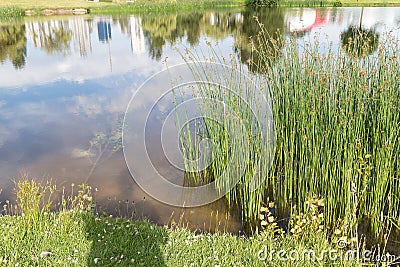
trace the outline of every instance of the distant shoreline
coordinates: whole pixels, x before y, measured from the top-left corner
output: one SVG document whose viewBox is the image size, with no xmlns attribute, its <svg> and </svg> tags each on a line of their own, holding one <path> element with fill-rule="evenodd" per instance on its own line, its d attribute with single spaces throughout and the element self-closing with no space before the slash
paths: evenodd
<svg viewBox="0 0 400 267">
<path fill-rule="evenodd" d="M 126 14 L 146 12 L 153 12 L 157 13 L 177 11 L 183 11 L 200 10 L 210 8 L 222 8 L 241 7 L 245 5 L 245 1 L 241 0 L 218 1 L 216 0 L 201 0 L 197 1 L 193 0 L 164 0 L 156 2 L 147 2 L 143 1 L 129 2 L 99 2 L 76 0 L 59 0 L 56 2 L 52 2 L 48 0 L 40 0 L 29 2 L 22 0 L 17 0 L 10 2 L 0 2 L 0 18 L 9 17 L 20 17 L 28 15 L 64 15 L 73 13 L 73 10 L 80 10 L 79 14 L 85 14 L 89 13 L 98 14 Z M 82 11 L 86 9 L 86 13 Z"/>
<path fill-rule="evenodd" d="M 198 10 L 212 8 L 220 8 L 243 7 L 246 5 L 246 0 L 229 0 L 225 1 L 209 0 L 161 0 L 154 2 L 143 1 L 139 0 L 135 1 L 107 2 L 100 2 L 77 0 L 60 0 L 56 1 L 40 0 L 28 2 L 25 0 L 17 0 L 13 1 L 7 0 L 0 2 L 0 18 L 45 15 L 81 15 L 90 13 L 95 14 L 117 14 L 115 13 L 125 14 L 145 12 L 153 12 L 157 13 L 165 12 Z M 329 1 L 283 0 L 277 5 L 280 7 L 357 7 L 361 6 L 370 7 L 393 7 L 400 6 L 400 0 L 395 0 L 383 2 L 379 2 L 374 0 L 355 0 Z"/>
</svg>

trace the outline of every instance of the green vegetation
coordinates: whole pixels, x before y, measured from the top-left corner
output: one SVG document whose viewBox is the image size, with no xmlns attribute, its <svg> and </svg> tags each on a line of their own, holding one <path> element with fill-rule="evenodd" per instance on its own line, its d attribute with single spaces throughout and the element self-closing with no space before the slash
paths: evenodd
<svg viewBox="0 0 400 267">
<path fill-rule="evenodd" d="M 7 7 L 5 8 L 0 8 L 0 17 L 4 19 L 4 18 L 13 17 L 20 17 L 24 15 L 24 12 L 22 8 L 16 7 Z"/>
<path fill-rule="evenodd" d="M 304 209 L 303 202 L 311 193 L 326 198 L 325 210 L 325 224 L 332 229 L 341 221 L 355 229 L 369 226 L 374 238 L 381 241 L 400 225 L 400 187 L 398 162 L 400 153 L 399 138 L 400 115 L 398 111 L 400 106 L 398 89 L 400 79 L 398 55 L 399 47 L 398 42 L 381 42 L 386 45 L 379 48 L 376 55 L 365 57 L 374 51 L 364 45 L 354 47 L 358 52 L 347 55 L 340 51 L 319 52 L 319 43 L 301 49 L 294 40 L 286 45 L 282 58 L 273 67 L 269 68 L 269 87 L 274 97 L 274 116 L 277 133 L 276 154 L 269 186 L 273 192 L 273 199 L 277 204 L 281 215 Z M 362 54 L 363 58 L 354 57 L 354 54 Z M 388 40 L 393 37 L 381 36 Z"/>
<path fill-rule="evenodd" d="M 34 9 L 57 8 L 74 8 L 83 7 L 104 6 L 108 3 L 96 3 L 83 0 L 58 0 L 54 1 L 46 0 L 38 0 L 34 1 L 26 0 L 5 0 L 0 2 L 0 7 L 3 8 L 17 7 L 25 10 L 30 9 Z"/>
<path fill-rule="evenodd" d="M 15 16 L 20 16 L 22 10 L 32 10 L 39 11 L 45 9 L 81 8 L 89 8 L 91 13 L 95 14 L 104 13 L 117 13 L 121 14 L 143 12 L 161 12 L 181 10 L 195 10 L 209 8 L 217 8 L 236 7 L 244 5 L 244 0 L 226 0 L 222 1 L 212 0 L 202 0 L 198 1 L 194 0 L 159 0 L 155 1 L 139 0 L 131 2 L 121 1 L 105 1 L 95 2 L 80 0 L 60 0 L 56 1 L 42 0 L 35 1 L 18 0 L 14 1 L 0 1 L 0 14 L 12 14 Z"/>
<path fill-rule="evenodd" d="M 223 8 L 243 6 L 244 5 L 243 0 L 225 0 L 221 1 L 213 0 L 199 0 L 201 1 L 191 0 L 161 1 L 137 1 L 130 3 L 120 3 L 116 4 L 114 3 L 110 5 L 102 7 L 95 7 L 91 8 L 91 13 L 95 14 L 100 13 L 115 13 L 122 14 L 126 13 L 149 12 L 164 12 L 192 10 L 192 11 L 202 9 L 213 8 Z"/>
<path fill-rule="evenodd" d="M 226 92 L 220 93 L 208 88 L 200 88 L 200 95 L 223 102 L 235 111 L 250 135 L 250 149 L 249 164 L 234 191 L 227 195 L 228 204 L 240 206 L 243 222 L 253 224 L 261 210 L 266 198 L 272 199 L 276 205 L 276 214 L 284 227 L 291 227 L 289 220 L 296 214 L 303 213 L 307 210 L 307 199 L 313 196 L 323 197 L 325 201 L 323 209 L 324 224 L 331 237 L 337 230 L 347 238 L 357 240 L 361 236 L 366 236 L 369 244 L 386 243 L 388 236 L 397 247 L 396 237 L 400 229 L 400 173 L 399 169 L 400 141 L 399 85 L 400 81 L 399 42 L 394 36 L 379 36 L 383 45 L 378 47 L 376 43 L 377 34 L 366 35 L 365 31 L 358 29 L 353 38 L 343 37 L 343 50 L 329 48 L 322 53 L 317 37 L 312 45 L 299 46 L 295 37 L 276 48 L 281 50 L 277 57 L 267 45 L 261 46 L 251 42 L 252 57 L 248 61 L 251 70 L 261 73 L 268 73 L 264 84 L 268 86 L 273 102 L 273 109 L 276 137 L 275 157 L 270 172 L 264 168 L 259 171 L 264 188 L 255 193 L 250 190 L 249 184 L 258 167 L 268 165 L 268 155 L 253 126 L 254 119 L 249 109 L 238 97 Z M 202 134 L 214 141 L 216 148 L 213 152 L 213 162 L 206 174 L 212 180 L 220 176 L 230 163 L 232 146 L 239 151 L 244 150 L 245 143 L 231 143 L 222 126 L 206 121 Z M 259 44 L 280 43 L 260 24 L 260 34 L 255 38 Z M 223 120 L 233 120 L 213 106 L 206 106 L 202 111 L 204 116 L 214 118 L 223 116 Z M 193 151 L 200 151 L 199 143 L 185 138 L 182 143 L 190 144 L 187 154 L 196 155 Z M 225 73 L 219 75 L 235 88 L 236 79 L 227 68 Z M 247 103 L 258 102 L 257 94 L 245 93 Z M 193 180 L 198 181 L 205 173 L 196 173 Z M 194 73 L 208 72 L 200 66 Z M 203 60 L 195 55 L 189 56 L 195 60 Z M 229 181 L 235 174 L 223 178 Z"/>
<path fill-rule="evenodd" d="M 23 16 L 25 10 L 35 10 L 39 15 L 41 10 L 48 9 L 88 8 L 92 14 L 123 14 L 143 12 L 164 12 L 188 10 L 195 10 L 211 8 L 217 8 L 238 7 L 247 5 L 254 6 L 266 6 L 270 7 L 274 6 L 289 7 L 318 7 L 323 6 L 327 7 L 332 6 L 336 7 L 341 6 L 396 6 L 400 5 L 400 0 L 388 0 L 384 1 L 368 0 L 313 0 L 225 0 L 221 1 L 213 0 L 158 0 L 154 1 L 144 0 L 138 0 L 129 2 L 118 0 L 107 0 L 96 2 L 81 0 L 59 0 L 55 1 L 43 0 L 32 1 L 26 0 L 6 0 L 0 2 L 0 17 L 10 16 L 14 17 Z"/>
<path fill-rule="evenodd" d="M 211 104 L 201 111 L 207 116 L 220 118 L 235 131 L 236 143 L 231 143 L 229 133 L 217 123 L 209 121 L 200 129 L 201 135 L 217 141 L 211 167 L 200 173 L 188 173 L 189 184 L 207 183 L 222 175 L 223 183 L 240 175 L 240 183 L 226 197 L 229 207 L 240 209 L 244 223 L 255 233 L 253 237 L 239 237 L 226 234 L 194 234 L 187 230 L 156 226 L 150 223 L 93 214 L 93 204 L 90 187 L 82 185 L 76 196 L 61 196 L 60 202 L 54 202 L 55 186 L 24 180 L 16 184 L 17 205 L 5 204 L 0 222 L 3 227 L 0 251 L 0 262 L 7 266 L 105 265 L 183 266 L 192 264 L 196 266 L 265 266 L 256 256 L 264 248 L 302 251 L 314 248 L 317 254 L 327 249 L 338 249 L 337 242 L 345 242 L 344 250 L 373 246 L 378 243 L 398 248 L 398 238 L 400 222 L 400 145 L 400 102 L 399 43 L 391 36 L 381 36 L 369 30 L 351 27 L 341 35 L 342 49 L 334 50 L 330 47 L 323 53 L 317 38 L 314 45 L 299 46 L 295 36 L 287 42 L 282 37 L 285 16 L 277 9 L 257 12 L 247 9 L 243 13 L 243 23 L 238 25 L 226 13 L 221 21 L 229 21 L 212 27 L 203 22 L 209 20 L 209 13 L 177 14 L 143 18 L 142 26 L 150 45 L 150 52 L 153 58 L 160 59 L 165 41 L 173 42 L 186 36 L 190 45 L 197 44 L 201 32 L 206 32 L 217 39 L 237 31 L 242 35 L 235 35 L 235 48 L 240 62 L 247 65 L 249 71 L 255 74 L 268 74 L 257 80 L 262 88 L 273 96 L 273 111 L 277 136 L 273 164 L 268 172 L 268 150 L 260 135 L 252 113 L 238 96 L 230 92 L 212 91 L 207 87 L 201 87 L 198 93 L 205 97 L 224 101 L 238 116 L 228 116 Z M 16 68 L 24 67 L 26 54 L 25 25 L 0 25 L 0 62 L 9 58 Z M 88 154 L 97 155 L 93 168 L 103 156 L 103 151 L 110 149 L 112 153 L 120 149 L 120 127 L 113 132 L 98 134 L 92 141 Z M 51 33 L 43 48 L 48 53 L 60 53 L 67 50 L 71 33 L 62 28 Z M 324 262 L 302 261 L 282 262 L 275 258 L 266 265 L 289 266 L 307 266 L 324 265 L 357 266 L 355 261 Z M 194 160 L 201 149 L 196 146 L 199 135 L 192 135 L 192 128 L 187 128 L 187 134 L 181 141 L 188 159 Z M 241 151 L 250 148 L 248 161 L 243 170 L 233 169 L 224 174 L 227 165 L 242 166 L 243 158 L 231 158 L 227 152 L 233 147 Z M 239 86 L 235 77 L 213 72 L 221 79 L 227 79 L 232 89 Z M 257 173 L 262 187 L 253 192 L 250 183 Z M 242 141 L 241 126 L 252 136 L 249 140 Z M 256 94 L 247 93 L 248 101 L 256 101 Z M 233 54 L 234 68 L 243 70 Z M 189 170 L 197 169 L 189 161 L 185 163 Z M 185 55 L 191 59 L 203 59 L 190 53 Z M 213 54 L 214 59 L 224 62 L 217 54 Z M 252 19 L 257 13 L 259 24 Z M 200 64 L 195 73 L 203 71 Z M 378 40 L 385 44 L 379 47 Z M 221 189 L 224 184 L 216 184 Z"/>
<path fill-rule="evenodd" d="M 4 215 L 0 217 L 2 229 L 0 252 L 0 261 L 2 266 L 272 266 L 327 266 L 335 264 L 339 266 L 361 266 L 357 261 L 340 257 L 345 251 L 325 240 L 323 231 L 299 235 L 284 235 L 281 231 L 277 231 L 273 224 L 269 224 L 263 232 L 252 237 L 240 237 L 222 233 L 210 234 L 196 234 L 185 229 L 176 229 L 158 226 L 146 221 L 135 221 L 103 215 L 93 215 L 91 188 L 82 184 L 77 194 L 69 196 L 62 194 L 58 205 L 53 195 L 58 192 L 57 188 L 49 183 L 30 182 L 26 177 L 17 184 L 17 205 L 6 202 L 3 208 Z M 284 257 L 289 258 L 290 251 L 296 249 L 299 260 L 283 261 L 275 254 L 268 254 L 273 250 L 277 251 L 282 250 L 287 251 Z M 321 256 L 324 250 L 338 249 L 338 258 L 335 262 L 326 254 L 320 260 L 315 258 Z M 54 213 L 50 212 L 50 207 L 58 206 L 58 212 Z M 317 256 L 312 258 L 300 257 L 303 253 Z M 309 254 L 312 249 L 314 254 Z"/>
<path fill-rule="evenodd" d="M 249 0 L 245 3 L 248 5 L 255 6 L 262 6 L 273 7 L 277 6 L 280 1 L 278 0 Z"/>
<path fill-rule="evenodd" d="M 232 68 L 226 67 L 221 68 L 199 64 L 192 69 L 197 80 L 207 80 L 222 86 L 216 86 L 207 84 L 198 86 L 198 90 L 194 90 L 194 94 L 199 96 L 203 99 L 211 99 L 216 101 L 203 101 L 200 113 L 202 118 L 212 118 L 202 120 L 200 127 L 193 129 L 190 124 L 186 124 L 181 141 L 181 145 L 184 149 L 185 168 L 189 173 L 188 177 L 189 184 L 202 185 L 215 181 L 217 190 L 223 191 L 235 185 L 225 196 L 229 207 L 234 208 L 239 207 L 244 225 L 249 228 L 259 221 L 258 217 L 265 197 L 268 168 L 272 153 L 268 145 L 272 140 L 268 130 L 264 130 L 263 123 L 269 124 L 265 113 L 268 107 L 264 105 L 262 95 L 265 91 L 266 80 L 255 81 L 260 91 L 255 92 L 257 88 L 250 85 L 250 80 L 243 80 L 241 75 L 243 72 L 242 65 L 239 63 Z M 208 155 L 201 147 L 203 137 L 213 141 L 208 162 L 211 164 L 200 173 L 194 170 L 201 170 L 204 162 L 208 159 L 198 160 L 199 155 Z M 188 51 L 185 56 L 188 60 L 200 58 Z M 261 184 L 259 188 L 254 182 Z M 178 128 L 185 125 L 178 124 Z M 194 134 L 197 130 L 200 134 Z M 255 120 L 255 116 L 259 121 Z"/>
</svg>

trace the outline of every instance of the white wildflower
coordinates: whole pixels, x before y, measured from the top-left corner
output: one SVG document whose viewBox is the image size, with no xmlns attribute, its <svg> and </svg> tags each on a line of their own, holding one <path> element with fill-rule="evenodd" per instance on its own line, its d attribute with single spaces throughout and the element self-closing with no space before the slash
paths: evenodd
<svg viewBox="0 0 400 267">
<path fill-rule="evenodd" d="M 54 254 L 53 253 L 46 251 L 44 251 L 40 253 L 40 257 L 42 258 L 46 257 L 50 257 Z"/>
</svg>

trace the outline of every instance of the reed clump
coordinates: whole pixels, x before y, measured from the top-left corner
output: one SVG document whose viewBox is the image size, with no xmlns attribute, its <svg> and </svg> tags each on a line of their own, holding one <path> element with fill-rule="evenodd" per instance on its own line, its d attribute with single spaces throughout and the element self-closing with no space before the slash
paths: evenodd
<svg viewBox="0 0 400 267">
<path fill-rule="evenodd" d="M 35 229 L 39 226 L 38 222 L 43 220 L 49 214 L 52 203 L 52 198 L 55 191 L 55 186 L 52 185 L 50 181 L 43 182 L 39 182 L 35 180 L 29 180 L 26 174 L 22 179 L 15 184 L 15 188 L 17 200 L 17 208 L 19 212 L 23 217 L 24 222 L 28 231 Z"/>
<path fill-rule="evenodd" d="M 271 133 L 272 123 L 269 116 L 272 111 L 267 101 L 268 99 L 264 80 L 253 75 L 246 77 L 245 71 L 239 63 L 234 63 L 229 67 L 223 64 L 224 60 L 214 53 L 216 65 L 206 63 L 195 60 L 191 69 L 197 81 L 206 81 L 210 83 L 200 83 L 193 90 L 193 97 L 203 99 L 199 112 L 199 119 L 191 123 L 182 113 L 179 119 L 178 129 L 182 127 L 180 135 L 180 141 L 184 158 L 185 168 L 187 172 L 185 184 L 192 186 L 198 186 L 214 182 L 216 191 L 224 197 L 229 207 L 239 208 L 243 222 L 246 226 L 250 226 L 259 221 L 258 215 L 263 204 L 268 179 L 268 169 L 272 154 L 271 145 L 274 137 Z M 177 94 L 175 105 L 180 105 L 187 98 L 182 94 Z M 197 55 L 189 54 L 186 59 L 193 61 L 193 59 L 201 60 Z"/>
<path fill-rule="evenodd" d="M 301 211 L 305 210 L 304 202 L 309 196 L 314 194 L 325 199 L 324 213 L 325 225 L 332 230 L 339 219 L 355 228 L 367 225 L 377 240 L 387 239 L 389 232 L 400 225 L 400 172 L 399 168 L 400 142 L 400 77 L 399 44 L 391 35 L 385 35 L 375 52 L 367 48 L 372 54 L 356 57 L 348 48 L 335 50 L 331 46 L 323 50 L 317 36 L 313 44 L 299 45 L 294 38 L 286 43 L 281 58 L 272 66 L 265 64 L 273 102 L 273 111 L 277 137 L 276 142 L 275 155 L 268 186 L 273 195 L 280 218 L 290 215 L 295 207 Z M 261 64 L 268 59 L 263 51 L 258 51 Z"/>
<path fill-rule="evenodd" d="M 251 191 L 248 186 L 258 166 L 270 166 L 265 159 L 271 159 L 265 152 L 264 144 L 257 136 L 257 130 L 252 125 L 254 118 L 249 112 L 248 107 L 238 99 L 228 94 L 214 94 L 206 88 L 199 92 L 205 96 L 223 101 L 239 114 L 241 120 L 251 137 L 249 141 L 249 160 L 237 186 L 227 195 L 228 203 L 238 205 L 242 213 L 243 221 L 253 225 L 267 196 L 275 203 L 277 217 L 281 220 L 306 211 L 305 201 L 313 195 L 324 199 L 323 219 L 324 229 L 333 232 L 337 226 L 338 221 L 357 234 L 357 229 L 366 228 L 376 240 L 385 240 L 400 224 L 400 171 L 399 167 L 400 145 L 400 77 L 399 44 L 393 36 L 381 35 L 378 47 L 373 49 L 363 48 L 362 57 L 356 57 L 359 51 L 352 53 L 340 47 L 336 49 L 328 45 L 323 48 L 318 35 L 312 44 L 301 45 L 293 38 L 283 43 L 279 59 L 271 61 L 268 51 L 254 49 L 255 64 L 265 80 L 262 89 L 271 96 L 276 138 L 273 161 L 269 170 L 265 168 L 260 171 L 262 189 Z M 228 137 L 217 124 L 206 124 L 205 136 L 217 141 L 212 163 L 208 169 L 210 180 L 220 176 L 221 172 L 227 165 L 232 146 L 228 145 Z M 205 107 L 202 113 L 218 116 L 217 108 Z M 261 31 L 259 39 L 267 43 L 269 37 Z M 255 101 L 255 95 L 246 94 L 246 101 Z"/>
</svg>

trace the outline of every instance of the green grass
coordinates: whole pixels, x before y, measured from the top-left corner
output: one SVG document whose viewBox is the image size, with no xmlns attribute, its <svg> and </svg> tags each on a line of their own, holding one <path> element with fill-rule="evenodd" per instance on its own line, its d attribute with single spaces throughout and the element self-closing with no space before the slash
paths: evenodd
<svg viewBox="0 0 400 267">
<path fill-rule="evenodd" d="M 23 216 L 0 216 L 0 224 L 2 228 L 0 255 L 1 266 L 272 266 L 317 266 L 326 266 L 334 263 L 327 260 L 320 262 L 307 261 L 283 262 L 275 258 L 271 263 L 267 258 L 266 265 L 257 256 L 259 251 L 264 249 L 287 250 L 297 249 L 300 253 L 306 249 L 315 249 L 318 256 L 323 249 L 334 248 L 322 237 L 317 235 L 308 240 L 298 241 L 291 237 L 284 238 L 276 237 L 271 233 L 265 233 L 252 237 L 240 237 L 222 233 L 212 234 L 196 234 L 185 229 L 173 229 L 166 227 L 157 226 L 148 222 L 102 216 L 96 216 L 89 213 L 72 211 L 66 211 L 57 213 L 49 213 L 36 222 L 36 227 L 34 231 L 27 231 Z M 338 266 L 359 266 L 354 262 L 338 261 Z M 49 252 L 53 254 L 49 257 L 41 257 L 41 252 Z"/>
<path fill-rule="evenodd" d="M 258 257 L 262 257 L 272 249 L 290 251 L 295 249 L 300 253 L 307 249 L 315 250 L 315 255 L 321 255 L 323 250 L 335 249 L 336 245 L 328 242 L 323 232 L 303 235 L 301 239 L 294 235 L 286 235 L 272 227 L 251 237 L 240 237 L 225 233 L 207 234 L 209 233 L 196 234 L 184 228 L 174 228 L 158 226 L 147 221 L 134 221 L 127 218 L 114 218 L 110 216 L 93 214 L 93 201 L 90 187 L 82 184 L 77 194 L 67 195 L 62 192 L 58 204 L 54 196 L 58 189 L 49 182 L 40 183 L 25 177 L 16 184 L 17 203 L 5 201 L 0 219 L 2 233 L 0 237 L 0 266 L 192 266 L 263 266 L 273 264 L 277 266 L 315 266 L 316 262 L 306 259 L 288 263 L 274 256 L 271 261 L 268 253 L 266 262 Z M 340 266 L 358 266 L 356 261 L 339 260 Z M 334 263 L 327 257 L 316 263 L 321 266 Z M 57 208 L 58 212 L 50 212 L 50 207 Z"/>
<path fill-rule="evenodd" d="M 357 258 L 347 258 L 352 247 L 340 247 L 336 239 L 327 240 L 327 233 L 322 224 L 323 218 L 316 208 L 321 206 L 321 199 L 309 199 L 309 208 L 306 213 L 295 216 L 293 222 L 293 231 L 286 233 L 268 218 L 262 230 L 251 236 L 237 236 L 226 233 L 195 233 L 183 228 L 156 225 L 146 220 L 137 221 L 126 218 L 115 218 L 111 216 L 94 214 L 95 207 L 90 185 L 81 184 L 77 193 L 66 194 L 64 188 L 60 191 L 49 181 L 39 182 L 24 175 L 15 185 L 16 203 L 3 202 L 0 223 L 2 230 L 0 252 L 0 266 L 311 266 L 362 266 L 362 260 Z M 270 202 L 264 210 L 266 216 L 272 216 L 268 212 L 274 205 Z M 372 256 L 384 255 L 385 251 L 371 250 Z M 393 263 L 397 260 L 392 255 L 389 261 L 382 262 L 382 266 L 387 263 Z M 359 247 L 360 253 L 365 249 Z M 328 250 L 332 253 L 329 257 Z"/>
<path fill-rule="evenodd" d="M 244 5 L 244 0 L 226 0 L 222 1 L 212 0 L 202 0 L 198 1 L 192 0 L 160 0 L 154 1 L 138 0 L 134 2 L 127 3 L 123 1 L 105 2 L 101 1 L 97 3 L 88 1 L 78 0 L 63 0 L 51 1 L 47 0 L 29 1 L 23 0 L 9 1 L 0 1 L 0 9 L 3 13 L 8 12 L 7 10 L 18 8 L 18 9 L 29 10 L 31 9 L 36 10 L 50 9 L 65 8 L 89 8 L 92 13 L 131 13 L 140 12 L 159 11 L 194 10 L 201 8 L 235 7 Z"/>
<path fill-rule="evenodd" d="M 18 7 L 26 10 L 27 9 L 51 8 L 67 8 L 88 7 L 101 6 L 110 5 L 107 3 L 102 2 L 98 3 L 93 3 L 88 1 L 82 0 L 58 0 L 54 1 L 46 0 L 38 0 L 34 1 L 24 0 L 2 0 L 0 3 L 0 8 L 14 7 Z"/>
<path fill-rule="evenodd" d="M 22 17 L 24 14 L 23 10 L 21 8 L 15 7 L 12 7 L 8 8 L 0 8 L 0 16 L 1 18 L 16 17 Z"/>
<path fill-rule="evenodd" d="M 243 6 L 244 2 L 241 0 L 225 0 L 221 1 L 213 0 L 203 0 L 199 1 L 191 0 L 186 1 L 182 0 L 176 1 L 137 1 L 134 3 L 130 3 L 114 4 L 106 6 L 99 7 L 95 7 L 91 8 L 91 12 L 95 14 L 99 13 L 125 13 L 148 12 L 164 12 L 181 10 L 189 11 L 191 10 L 196 11 L 200 9 L 213 8 L 221 8 L 236 7 Z"/>
<path fill-rule="evenodd" d="M 251 236 L 236 236 L 226 233 L 195 233 L 183 228 L 158 226 L 147 221 L 135 221 L 128 218 L 113 218 L 112 216 L 93 214 L 93 200 L 90 186 L 81 184 L 77 193 L 65 194 L 64 189 L 60 192 L 49 182 L 38 182 L 25 176 L 16 183 L 17 203 L 4 202 L 0 220 L 2 232 L 0 236 L 0 266 L 205 266 L 333 266 L 362 266 L 359 259 L 342 257 L 350 247 L 340 248 L 334 239 L 328 241 L 325 230 L 321 228 L 321 217 L 315 209 L 321 203 L 319 199 L 310 200 L 309 211 L 296 217 L 295 230 L 286 233 L 274 223 L 265 224 L 264 230 Z M 327 250 L 334 252 L 337 257 L 328 257 Z M 282 257 L 292 259 L 288 261 L 281 260 Z M 271 251 L 282 251 L 276 255 Z M 322 230 L 314 231 L 314 226 Z M 380 255 L 384 255 L 384 251 L 380 250 Z M 50 212 L 50 207 L 57 212 Z M 274 207 L 269 203 L 269 208 Z M 376 249 L 373 253 L 377 256 Z"/>
<path fill-rule="evenodd" d="M 315 233 L 309 231 L 300 235 L 285 235 L 274 226 L 254 236 L 240 237 L 225 233 L 195 233 L 183 228 L 173 228 L 165 226 L 158 226 L 147 221 L 135 221 L 128 218 L 115 218 L 105 215 L 94 215 L 90 186 L 81 185 L 78 193 L 67 196 L 62 193 L 57 212 L 50 212 L 50 205 L 54 210 L 56 187 L 47 182 L 39 183 L 26 177 L 16 184 L 17 203 L 4 202 L 3 214 L 0 218 L 2 233 L 0 237 L 0 266 L 267 266 L 299 266 L 331 265 L 335 262 L 341 266 L 359 266 L 356 260 L 333 260 L 327 257 L 319 261 L 300 258 L 292 262 L 281 261 L 276 255 L 270 256 L 269 251 L 285 250 L 286 254 L 295 249 L 300 254 L 307 250 L 313 250 L 316 256 L 321 255 L 323 250 L 338 249 L 335 243 L 328 242 L 323 231 Z M 266 260 L 261 259 L 266 256 Z"/>
<path fill-rule="evenodd" d="M 97 3 L 84 0 L 55 0 L 57 1 L 41 0 L 32 1 L 26 0 L 2 0 L 0 3 L 0 16 L 21 16 L 21 11 L 28 10 L 34 10 L 39 11 L 45 9 L 80 8 L 88 8 L 93 14 L 116 13 L 158 12 L 182 10 L 197 10 L 200 8 L 222 8 L 244 6 L 247 0 L 225 0 L 221 1 L 213 0 L 158 0 L 154 1 L 144 0 L 139 0 L 128 3 L 124 1 L 101 1 Z M 396 6 L 400 5 L 400 0 L 387 0 L 383 1 L 369 0 L 348 0 L 328 1 L 324 0 L 320 1 L 312 0 L 283 0 L 278 2 L 278 6 L 306 7 L 307 6 Z"/>
</svg>

